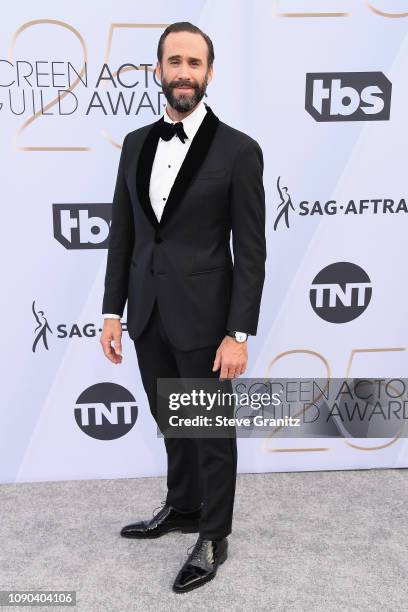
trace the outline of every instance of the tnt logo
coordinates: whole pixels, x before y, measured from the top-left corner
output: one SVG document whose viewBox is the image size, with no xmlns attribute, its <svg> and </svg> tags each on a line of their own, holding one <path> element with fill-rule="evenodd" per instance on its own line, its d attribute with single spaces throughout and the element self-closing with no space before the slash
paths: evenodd
<svg viewBox="0 0 408 612">
<path fill-rule="evenodd" d="M 136 422 L 138 414 L 138 408 L 133 396 L 126 388 L 114 383 L 100 383 L 87 388 L 78 398 L 75 407 L 75 420 L 82 431 L 91 437 L 100 440 L 112 440 L 122 437 L 130 431 Z"/>
<path fill-rule="evenodd" d="M 371 299 L 372 293 L 372 284 L 367 274 L 362 268 L 355 264 L 347 262 L 339 262 L 330 265 L 321 270 L 314 279 L 310 291 L 310 302 L 315 313 L 321 318 L 328 322 L 335 323 L 343 323 L 352 321 L 361 315 L 366 309 Z"/>
<path fill-rule="evenodd" d="M 318 122 L 338 121 L 362 121 L 389 120 L 390 114 L 392 84 L 382 72 L 348 72 L 344 73 L 306 73 L 306 86 L 305 107 L 308 112 Z"/>
<path fill-rule="evenodd" d="M 66 249 L 96 249 L 107 248 L 108 244 L 109 228 L 111 217 L 112 204 L 106 204 L 97 203 L 93 204 L 53 204 L 53 214 L 54 236 Z"/>
</svg>

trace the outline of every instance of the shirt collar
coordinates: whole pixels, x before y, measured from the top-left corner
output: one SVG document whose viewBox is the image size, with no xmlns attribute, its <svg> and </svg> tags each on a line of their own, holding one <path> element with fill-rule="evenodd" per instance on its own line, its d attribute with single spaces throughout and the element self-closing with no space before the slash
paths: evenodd
<svg viewBox="0 0 408 612">
<path fill-rule="evenodd" d="M 194 110 L 185 118 L 182 121 L 184 130 L 188 138 L 188 139 L 192 140 L 194 137 L 200 125 L 206 114 L 207 110 L 204 104 L 203 100 L 201 100 Z M 164 121 L 171 123 L 175 123 L 169 116 L 166 109 L 163 116 Z"/>
</svg>

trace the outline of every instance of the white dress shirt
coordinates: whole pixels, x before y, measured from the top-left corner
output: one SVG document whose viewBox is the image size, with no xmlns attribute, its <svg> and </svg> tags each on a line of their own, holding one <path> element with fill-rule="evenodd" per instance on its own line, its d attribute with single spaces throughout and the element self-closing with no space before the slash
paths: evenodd
<svg viewBox="0 0 408 612">
<path fill-rule="evenodd" d="M 150 177 L 149 195 L 152 207 L 159 222 L 160 220 L 171 189 L 193 139 L 207 111 L 202 99 L 194 110 L 185 118 L 182 120 L 184 131 L 187 136 L 183 143 L 176 134 L 170 140 L 166 141 L 159 137 L 159 139 Z M 176 123 L 167 115 L 167 105 L 163 115 L 164 121 L 171 123 Z M 120 319 L 121 317 L 116 314 L 104 314 L 103 318 L 115 318 Z"/>
<path fill-rule="evenodd" d="M 150 200 L 157 219 L 160 221 L 169 193 L 182 164 L 193 139 L 207 111 L 202 100 L 201 100 L 192 113 L 182 120 L 184 130 L 187 136 L 183 143 L 177 135 L 173 136 L 170 140 L 166 141 L 160 138 L 158 144 L 151 172 L 149 192 Z M 171 120 L 166 111 L 164 114 L 164 121 L 171 123 L 176 123 Z"/>
</svg>

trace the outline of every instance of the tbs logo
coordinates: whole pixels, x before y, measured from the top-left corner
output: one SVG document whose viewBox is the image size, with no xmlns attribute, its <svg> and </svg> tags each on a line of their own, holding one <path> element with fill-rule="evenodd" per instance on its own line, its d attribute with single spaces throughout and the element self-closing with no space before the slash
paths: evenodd
<svg viewBox="0 0 408 612">
<path fill-rule="evenodd" d="M 53 204 L 53 214 L 54 236 L 66 249 L 97 249 L 108 248 L 109 225 L 111 218 L 112 204 L 106 204 L 96 203 L 94 204 Z"/>
<path fill-rule="evenodd" d="M 389 120 L 390 114 L 392 85 L 382 72 L 347 72 L 343 73 L 306 73 L 306 86 L 305 107 L 308 113 L 318 122 L 344 121 L 362 121 Z"/>
</svg>

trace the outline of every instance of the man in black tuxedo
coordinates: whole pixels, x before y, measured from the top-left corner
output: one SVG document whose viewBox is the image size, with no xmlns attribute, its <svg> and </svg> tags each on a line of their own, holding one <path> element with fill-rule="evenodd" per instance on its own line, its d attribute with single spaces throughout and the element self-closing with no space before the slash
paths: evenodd
<svg viewBox="0 0 408 612">
<path fill-rule="evenodd" d="M 164 115 L 157 121 L 128 133 L 123 142 L 113 202 L 102 313 L 105 319 L 101 340 L 105 355 L 114 363 L 122 362 L 120 320 L 127 300 L 127 328 L 135 347 L 141 376 L 153 417 L 158 421 L 157 378 L 217 378 L 232 389 L 231 379 L 244 373 L 247 362 L 247 335 L 256 335 L 265 271 L 265 198 L 263 184 L 263 155 L 259 144 L 248 135 L 223 123 L 202 99 L 213 74 L 214 49 L 210 38 L 190 22 L 178 22 L 167 27 L 159 41 L 156 71 L 167 100 Z M 153 518 L 122 527 L 121 536 L 136 538 L 154 538 L 171 531 L 199 532 L 198 540 L 176 578 L 172 590 L 184 593 L 214 578 L 218 567 L 227 557 L 227 537 L 231 532 L 237 462 L 236 437 L 230 437 L 184 438 L 164 438 L 168 458 L 167 497 L 163 507 Z M 234 258 L 230 249 L 231 230 Z"/>
</svg>

